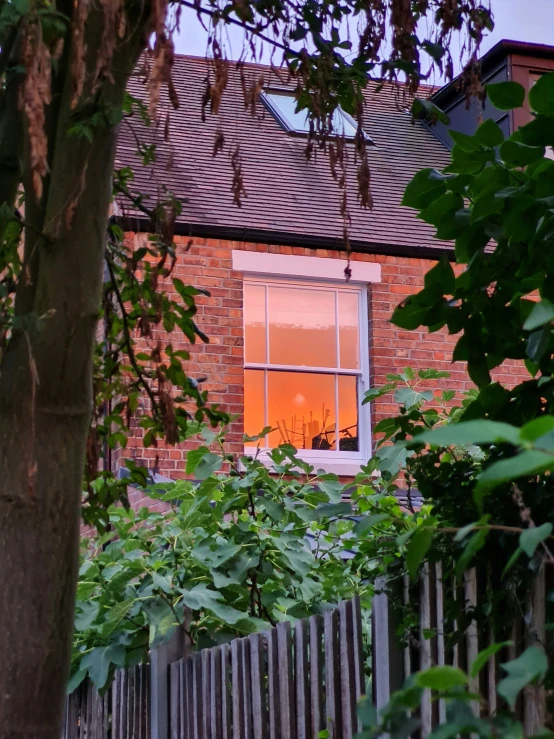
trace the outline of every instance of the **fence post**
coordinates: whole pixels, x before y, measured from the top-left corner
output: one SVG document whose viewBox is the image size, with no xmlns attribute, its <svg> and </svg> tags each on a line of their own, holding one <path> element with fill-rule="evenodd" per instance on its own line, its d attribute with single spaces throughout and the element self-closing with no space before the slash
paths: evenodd
<svg viewBox="0 0 554 739">
<path fill-rule="evenodd" d="M 150 654 L 150 670 L 151 702 L 150 725 L 151 732 L 150 739 L 169 739 L 169 665 L 185 657 L 189 646 L 183 629 L 178 628 L 169 642 L 152 650 Z M 190 616 L 186 612 L 185 623 Z"/>
</svg>

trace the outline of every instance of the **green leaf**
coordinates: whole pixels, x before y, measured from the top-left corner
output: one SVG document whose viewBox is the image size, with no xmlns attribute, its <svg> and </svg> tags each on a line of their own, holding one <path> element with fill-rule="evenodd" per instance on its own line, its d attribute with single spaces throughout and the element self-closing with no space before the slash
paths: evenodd
<svg viewBox="0 0 554 739">
<path fill-rule="evenodd" d="M 433 399 L 434 395 L 432 391 L 419 391 L 411 387 L 401 387 L 396 390 L 394 394 L 394 398 L 397 403 L 402 404 L 408 410 L 425 401 L 429 401 Z"/>
<path fill-rule="evenodd" d="M 96 619 L 99 613 L 100 605 L 99 601 L 91 601 L 87 602 L 78 602 L 76 606 L 75 621 L 75 627 L 76 631 L 85 631 L 90 628 Z"/>
<path fill-rule="evenodd" d="M 554 304 L 546 299 L 544 299 L 539 302 L 535 303 L 531 311 L 523 325 L 523 329 L 526 330 L 531 331 L 548 323 L 554 320 Z"/>
<path fill-rule="evenodd" d="M 554 416 L 547 415 L 538 417 L 527 423 L 521 428 L 520 435 L 522 441 L 534 442 L 550 432 L 554 431 Z"/>
<path fill-rule="evenodd" d="M 384 395 L 389 393 L 397 387 L 396 383 L 389 383 L 379 388 L 371 388 L 364 393 L 364 398 L 362 402 L 362 406 Z"/>
<path fill-rule="evenodd" d="M 455 143 L 463 150 L 467 152 L 472 152 L 478 150 L 480 146 L 480 144 L 476 137 L 451 129 L 449 130 L 449 134 Z"/>
<path fill-rule="evenodd" d="M 451 264 L 447 257 L 443 256 L 432 269 L 427 272 L 424 277 L 424 282 L 425 288 L 430 288 L 435 287 L 440 288 L 440 295 L 453 295 L 455 288 L 455 275 Z"/>
<path fill-rule="evenodd" d="M 492 657 L 505 647 L 509 646 L 513 643 L 509 641 L 491 644 L 490 646 L 480 652 L 479 653 L 471 666 L 470 675 L 473 679 L 476 677 L 489 660 Z"/>
<path fill-rule="evenodd" d="M 67 685 L 66 694 L 69 695 L 83 682 L 88 673 L 88 669 L 80 667 L 80 669 L 72 675 Z"/>
<path fill-rule="evenodd" d="M 431 545 L 433 536 L 433 529 L 429 527 L 421 527 L 411 538 L 407 546 L 406 557 L 406 564 L 411 579 L 415 578 L 421 564 Z"/>
<path fill-rule="evenodd" d="M 97 689 L 101 689 L 105 687 L 108 679 L 110 663 L 119 666 L 125 665 L 125 648 L 121 645 L 110 645 L 105 647 L 94 647 L 88 654 L 84 656 L 81 662 L 81 669 L 87 668 L 91 679 Z"/>
<path fill-rule="evenodd" d="M 508 138 L 500 147 L 500 156 L 507 165 L 518 167 L 523 167 L 544 157 L 545 149 L 541 147 L 530 146 Z"/>
<path fill-rule="evenodd" d="M 499 682 L 497 686 L 497 691 L 508 703 L 513 710 L 519 693 L 524 687 L 534 681 L 543 677 L 548 669 L 548 662 L 544 651 L 540 648 L 536 646 L 530 646 L 516 659 L 500 666 L 509 674 Z"/>
<path fill-rule="evenodd" d="M 530 107 L 537 113 L 548 116 L 554 116 L 554 73 L 550 72 L 541 75 L 537 81 L 531 87 L 528 94 Z"/>
<path fill-rule="evenodd" d="M 379 469 L 383 472 L 387 472 L 395 476 L 405 465 L 407 457 L 412 456 L 413 452 L 409 451 L 404 445 L 400 444 L 390 445 L 380 447 L 375 454 L 379 461 Z"/>
<path fill-rule="evenodd" d="M 354 532 L 356 536 L 362 536 L 379 524 L 391 519 L 390 515 L 386 513 L 382 513 L 380 514 L 374 514 L 362 517 L 354 526 Z"/>
<path fill-rule="evenodd" d="M 112 633 L 127 615 L 136 601 L 136 597 L 131 597 L 123 601 L 115 604 L 104 616 L 104 624 L 102 630 L 102 636 L 105 637 Z"/>
<path fill-rule="evenodd" d="M 223 465 L 223 456 L 210 452 L 204 454 L 204 455 L 195 468 L 195 477 L 199 480 L 204 480 L 209 477 L 215 472 L 221 469 Z"/>
<path fill-rule="evenodd" d="M 549 522 L 537 527 L 530 527 L 522 532 L 519 539 L 519 547 L 527 554 L 529 558 L 533 557 L 537 547 L 540 543 L 546 540 L 551 534 L 554 526 Z"/>
<path fill-rule="evenodd" d="M 446 186 L 443 180 L 432 179 L 430 175 L 434 170 L 428 168 L 419 171 L 412 179 L 406 189 L 402 201 L 402 205 L 420 210 L 428 206 L 441 195 L 446 192 Z"/>
<path fill-rule="evenodd" d="M 543 328 L 532 332 L 528 337 L 526 351 L 529 358 L 536 364 L 538 365 L 548 346 L 550 337 L 550 326 L 543 326 Z"/>
<path fill-rule="evenodd" d="M 539 474 L 550 469 L 554 468 L 554 456 L 541 451 L 532 450 L 525 451 L 511 458 L 496 462 L 486 468 L 484 472 L 479 476 L 476 491 L 480 492 L 491 489 L 505 482 L 512 481 L 524 476 Z"/>
<path fill-rule="evenodd" d="M 420 434 L 416 437 L 412 443 L 419 443 L 423 442 L 438 446 L 463 445 L 473 444 L 477 445 L 484 444 L 492 444 L 506 442 L 517 446 L 520 441 L 519 429 L 508 424 L 483 419 L 450 424 L 438 427 Z"/>
<path fill-rule="evenodd" d="M 341 502 L 337 503 L 327 503 L 316 506 L 315 513 L 318 519 L 327 518 L 348 516 L 353 514 L 351 503 L 346 502 Z"/>
<path fill-rule="evenodd" d="M 233 625 L 246 616 L 246 614 L 230 606 L 226 605 L 219 592 L 208 589 L 205 583 L 200 583 L 190 589 L 182 589 L 183 603 L 193 610 L 203 610 L 207 609 L 212 612 L 219 618 L 227 624 Z"/>
<path fill-rule="evenodd" d="M 479 127 L 476 132 L 475 137 L 479 142 L 481 144 L 488 147 L 495 147 L 500 145 L 504 139 L 504 135 L 500 126 L 491 119 L 486 119 Z"/>
<path fill-rule="evenodd" d="M 525 98 L 525 90 L 523 86 L 513 81 L 509 81 L 492 84 L 490 83 L 486 85 L 487 96 L 493 106 L 500 110 L 510 110 L 522 106 Z"/>
<path fill-rule="evenodd" d="M 415 678 L 415 682 L 420 688 L 442 691 L 465 686 L 468 682 L 468 677 L 461 669 L 447 665 L 432 667 L 416 674 Z"/>
</svg>

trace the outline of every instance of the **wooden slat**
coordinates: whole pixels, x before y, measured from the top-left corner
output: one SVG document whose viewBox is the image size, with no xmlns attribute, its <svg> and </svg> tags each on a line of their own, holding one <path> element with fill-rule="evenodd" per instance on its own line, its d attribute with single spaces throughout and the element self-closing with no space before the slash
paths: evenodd
<svg viewBox="0 0 554 739">
<path fill-rule="evenodd" d="M 338 648 L 338 614 L 336 610 L 324 613 L 324 643 L 325 665 L 325 712 L 327 723 L 327 729 L 332 737 L 342 737 L 340 686 Z"/>
<path fill-rule="evenodd" d="M 445 635 L 444 630 L 445 626 L 444 611 L 443 571 L 441 562 L 435 562 L 436 602 L 437 643 L 437 666 L 445 666 Z M 440 699 L 438 704 L 439 718 L 439 724 L 446 724 L 446 704 L 444 699 Z"/>
<path fill-rule="evenodd" d="M 170 728 L 170 739 L 181 739 L 181 730 L 180 721 L 181 717 L 180 704 L 180 693 L 181 689 L 180 680 L 181 664 L 179 660 L 178 662 L 171 663 L 169 671 L 169 694 L 170 704 L 169 708 Z"/>
<path fill-rule="evenodd" d="M 277 634 L 280 693 L 281 735 L 281 739 L 294 739 L 296 728 L 295 705 L 295 693 L 293 673 L 292 643 L 291 626 L 290 622 L 284 622 L 278 624 L 276 628 Z"/>
<path fill-rule="evenodd" d="M 310 739 L 311 735 L 311 714 L 308 657 L 308 621 L 302 620 L 295 623 L 294 636 L 294 652 L 295 674 L 296 698 L 297 739 Z"/>
<path fill-rule="evenodd" d="M 142 681 L 143 679 L 141 666 L 140 664 L 135 667 L 135 695 L 134 718 L 134 739 L 143 739 L 142 732 L 142 713 L 143 691 Z M 169 694 L 168 696 L 168 704 L 169 702 Z M 168 725 L 169 723 L 169 715 L 168 717 Z"/>
<path fill-rule="evenodd" d="M 221 664 L 221 650 L 218 646 L 210 650 L 210 709 L 211 735 L 214 739 L 218 739 L 222 734 L 222 687 Z"/>
<path fill-rule="evenodd" d="M 322 635 L 323 631 L 322 626 L 322 617 L 318 615 L 310 616 L 309 623 L 309 653 L 310 691 L 311 737 L 317 737 L 321 731 L 325 729 L 325 719 L 323 697 L 323 679 L 324 675 L 323 660 Z"/>
<path fill-rule="evenodd" d="M 525 642 L 525 647 L 544 645 L 546 613 L 545 573 L 544 564 L 535 577 L 530 591 L 526 601 L 526 616 L 527 628 Z M 544 688 L 540 685 L 530 684 L 523 689 L 523 719 L 525 736 L 532 736 L 544 727 L 546 716 L 546 700 Z"/>
<path fill-rule="evenodd" d="M 203 735 L 203 709 L 204 705 L 203 700 L 202 665 L 202 658 L 200 653 L 195 653 L 192 657 L 192 682 L 193 698 L 192 702 L 193 720 L 193 735 L 194 739 L 204 739 Z"/>
<path fill-rule="evenodd" d="M 354 640 L 353 607 L 352 601 L 346 601 L 339 604 L 339 648 L 340 660 L 339 664 L 340 676 L 341 709 L 342 723 L 342 735 L 344 739 L 350 739 L 356 731 L 357 724 L 356 707 L 356 696 L 354 664 Z"/>
<path fill-rule="evenodd" d="M 252 703 L 251 680 L 250 645 L 250 643 L 246 637 L 242 640 L 242 673 L 241 696 L 241 709 L 243 717 L 243 733 L 244 739 L 252 739 Z"/>
<path fill-rule="evenodd" d="M 126 739 L 134 739 L 134 694 L 135 674 L 133 668 L 127 668 L 127 696 L 126 694 L 127 705 L 126 712 L 127 720 Z"/>
<path fill-rule="evenodd" d="M 243 643 L 241 639 L 236 639 L 231 642 L 231 675 L 232 697 L 232 715 L 233 737 L 243 737 L 244 727 L 244 719 L 242 709 L 243 668 L 244 669 L 242 656 L 243 650 Z"/>
<path fill-rule="evenodd" d="M 211 723 L 210 716 L 211 696 L 210 649 L 205 649 L 200 652 L 202 664 L 202 684 L 203 688 L 202 693 L 203 712 L 202 719 L 202 739 L 211 739 Z"/>
<path fill-rule="evenodd" d="M 373 667 L 373 684 L 374 700 L 377 710 L 381 709 L 388 703 L 390 696 L 390 684 L 389 611 L 388 597 L 385 591 L 386 581 L 384 577 L 378 577 L 375 582 L 375 589 L 376 593 L 373 598 L 372 621 Z"/>
<path fill-rule="evenodd" d="M 270 739 L 281 739 L 280 689 L 279 674 L 279 663 L 277 637 L 276 629 L 273 629 L 265 634 L 268 646 L 268 705 L 269 719 Z"/>
<path fill-rule="evenodd" d="M 403 650 L 403 658 L 404 678 L 408 677 L 412 674 L 411 655 L 411 646 L 409 640 Z M 410 603 L 410 578 L 408 574 L 404 574 L 402 580 L 402 597 L 404 606 L 408 607 Z"/>
<path fill-rule="evenodd" d="M 253 739 L 268 739 L 269 734 L 268 727 L 266 704 L 265 678 L 264 655 L 264 641 L 261 634 L 253 634 L 248 637 L 250 648 L 250 663 L 252 707 L 252 731 Z"/>
<path fill-rule="evenodd" d="M 421 567 L 420 604 L 420 670 L 428 669 L 431 665 L 431 643 L 429 639 L 425 637 L 424 632 L 431 628 L 430 576 L 429 569 L 429 563 L 425 562 Z M 426 689 L 423 693 L 421 707 L 421 733 L 422 737 L 428 736 L 432 730 L 432 714 L 431 691 Z"/>
<path fill-rule="evenodd" d="M 230 669 L 230 646 L 226 644 L 221 646 L 221 685 L 222 707 L 222 722 L 221 739 L 231 739 L 232 735 L 231 708 L 231 692 Z"/>
<path fill-rule="evenodd" d="M 364 659 L 363 648 L 363 640 L 362 617 L 361 601 L 359 596 L 355 596 L 353 600 L 353 628 L 354 650 L 355 673 L 356 701 L 365 693 Z"/>
<path fill-rule="evenodd" d="M 479 652 L 477 623 L 473 618 L 466 629 L 466 642 L 467 670 L 469 675 L 472 666 Z M 464 573 L 464 588 L 465 606 L 467 610 L 471 610 L 475 608 L 477 604 L 477 573 L 474 567 Z M 469 677 L 468 687 L 471 692 L 479 693 L 479 676 L 473 678 Z M 471 702 L 471 709 L 477 717 L 479 714 L 479 705 L 477 701 Z"/>
</svg>

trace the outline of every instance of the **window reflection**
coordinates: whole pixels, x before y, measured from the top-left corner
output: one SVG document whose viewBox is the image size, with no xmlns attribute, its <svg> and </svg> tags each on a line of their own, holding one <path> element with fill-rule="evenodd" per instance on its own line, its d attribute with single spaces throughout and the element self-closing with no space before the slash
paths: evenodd
<svg viewBox="0 0 554 739">
<path fill-rule="evenodd" d="M 244 309 L 245 323 L 244 321 L 245 333 L 244 337 L 245 345 L 245 359 L 247 362 L 262 363 L 266 362 L 266 289 L 264 285 L 257 285 L 246 283 L 244 286 Z"/>
<path fill-rule="evenodd" d="M 335 293 L 309 289 L 269 286 L 268 296 L 270 364 L 321 367 L 336 367 L 336 330 Z"/>
<path fill-rule="evenodd" d="M 338 297 L 339 344 L 340 348 L 340 364 L 341 368 L 352 368 L 356 369 L 360 367 L 359 346 L 359 297 L 357 293 L 339 292 Z"/>
<path fill-rule="evenodd" d="M 244 433 L 249 436 L 255 436 L 259 434 L 266 425 L 265 416 L 265 393 L 264 370 L 247 370 L 245 372 L 244 413 Z M 246 445 L 257 446 L 257 442 L 252 442 Z M 260 442 L 260 446 L 265 446 L 264 442 Z"/>
<path fill-rule="evenodd" d="M 338 375 L 339 432 L 339 451 L 359 451 L 358 418 L 357 378 L 352 376 Z"/>
<path fill-rule="evenodd" d="M 278 429 L 269 435 L 269 446 L 274 447 L 281 443 L 290 443 L 300 449 L 335 449 L 336 435 L 335 376 L 324 374 L 268 371 L 268 424 Z"/>
</svg>

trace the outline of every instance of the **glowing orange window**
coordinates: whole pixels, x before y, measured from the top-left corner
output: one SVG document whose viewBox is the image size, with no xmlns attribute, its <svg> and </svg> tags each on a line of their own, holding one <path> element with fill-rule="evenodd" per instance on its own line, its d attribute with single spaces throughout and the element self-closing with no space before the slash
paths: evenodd
<svg viewBox="0 0 554 739">
<path fill-rule="evenodd" d="M 361 323 L 363 289 L 352 286 L 314 285 L 293 282 L 247 280 L 244 285 L 245 366 L 245 435 L 255 436 L 265 427 L 273 428 L 261 445 L 270 448 L 288 442 L 298 449 L 313 450 L 320 456 L 351 453 L 359 455 L 361 448 L 359 399 L 362 395 L 364 378 Z"/>
</svg>

